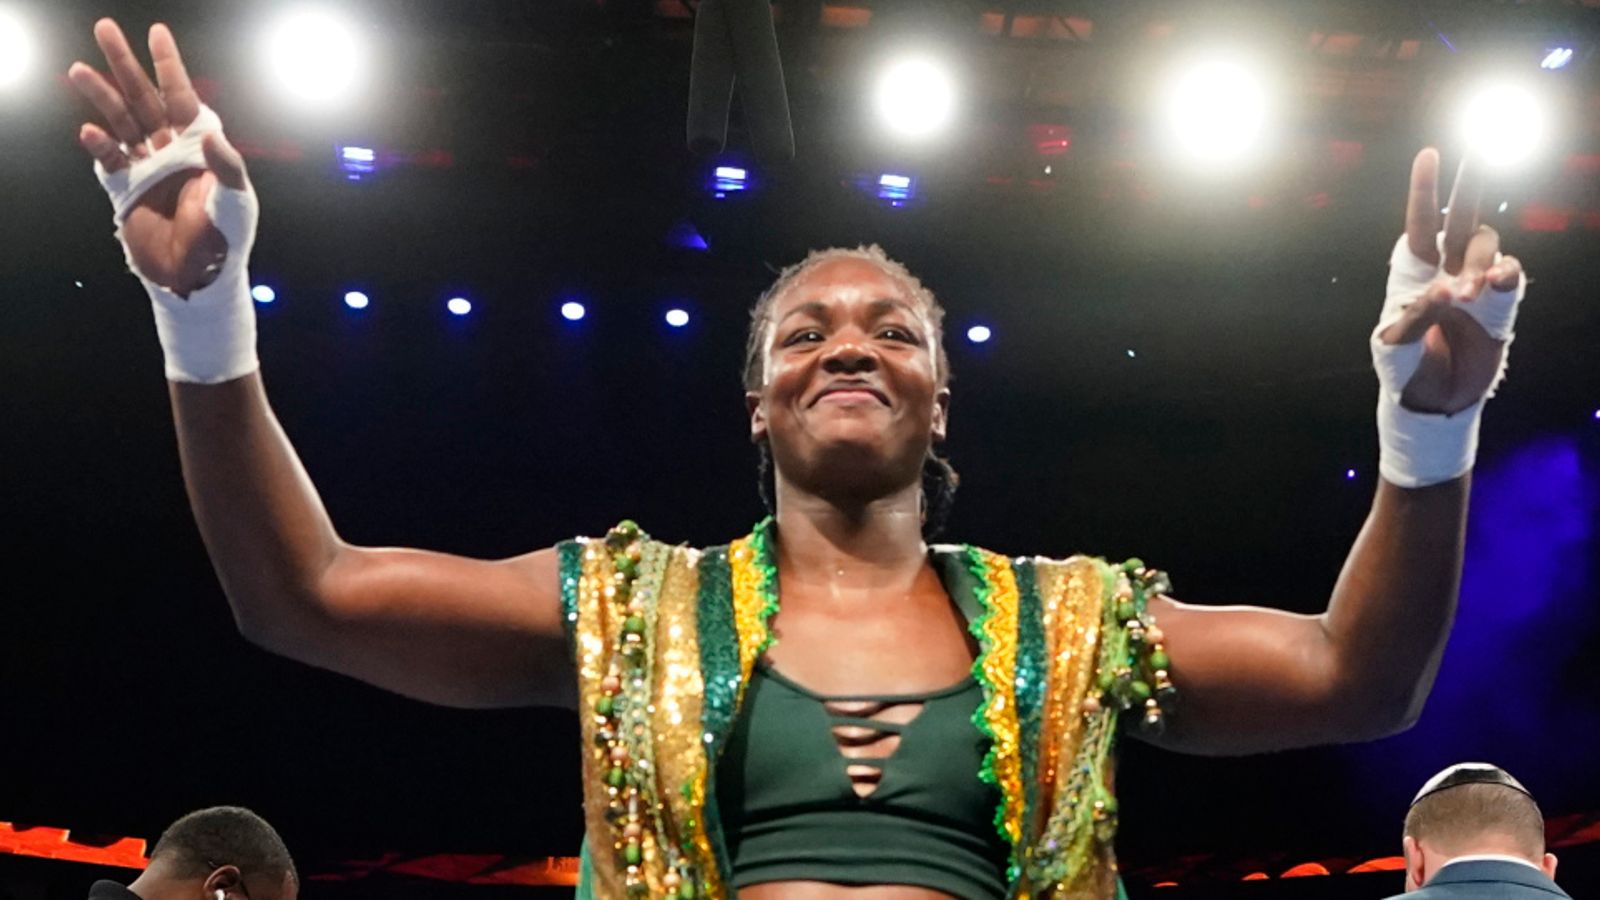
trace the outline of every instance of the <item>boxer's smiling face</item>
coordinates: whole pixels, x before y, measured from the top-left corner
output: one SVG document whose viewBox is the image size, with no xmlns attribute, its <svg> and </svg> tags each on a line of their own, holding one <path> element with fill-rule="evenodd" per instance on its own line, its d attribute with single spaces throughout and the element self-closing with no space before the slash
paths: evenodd
<svg viewBox="0 0 1600 900">
<path fill-rule="evenodd" d="M 871 260 L 843 256 L 823 261 L 803 272 L 774 299 L 763 327 L 760 387 L 747 393 L 752 440 L 768 442 L 780 478 L 819 495 L 841 494 L 858 498 L 881 496 L 918 481 L 931 444 L 944 439 L 950 395 L 944 385 L 937 325 L 927 304 L 905 281 Z"/>
</svg>

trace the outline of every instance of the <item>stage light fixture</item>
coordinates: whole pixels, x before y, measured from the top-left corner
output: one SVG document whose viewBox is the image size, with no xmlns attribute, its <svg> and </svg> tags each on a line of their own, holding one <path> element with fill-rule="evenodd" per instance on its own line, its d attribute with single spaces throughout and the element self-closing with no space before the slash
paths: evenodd
<svg viewBox="0 0 1600 900">
<path fill-rule="evenodd" d="M 370 298 L 364 292 L 356 291 L 350 291 L 345 293 L 344 298 L 344 302 L 346 306 L 352 309 L 359 310 L 365 309 L 369 306 Z"/>
<path fill-rule="evenodd" d="M 564 319 L 574 322 L 582 320 L 586 315 L 586 309 L 584 305 L 576 301 L 567 301 L 562 304 L 560 308 L 560 313 Z"/>
<path fill-rule="evenodd" d="M 359 90 L 365 80 L 369 53 L 354 22 L 329 9 L 307 6 L 290 10 L 269 27 L 265 47 L 267 67 L 282 91 L 300 107 L 315 110 L 328 110 L 347 104 Z"/>
<path fill-rule="evenodd" d="M 337 149 L 338 164 L 348 180 L 359 181 L 365 176 L 376 172 L 377 152 L 371 148 L 347 145 L 341 145 Z"/>
<path fill-rule="evenodd" d="M 729 194 L 744 191 L 749 187 L 749 173 L 747 169 L 735 166 L 716 166 L 713 170 L 711 182 L 711 188 L 714 198 L 723 199 Z"/>
<path fill-rule="evenodd" d="M 915 191 L 915 178 L 909 175 L 890 173 L 884 173 L 878 178 L 876 191 L 878 198 L 888 201 L 891 206 L 898 207 L 904 206 L 906 202 L 913 198 Z"/>
<path fill-rule="evenodd" d="M 1354 468 L 1348 468 L 1345 472 L 1345 476 L 1346 480 L 1355 480 L 1357 473 Z"/>
<path fill-rule="evenodd" d="M 1536 157 L 1545 147 L 1549 126 L 1546 99 L 1524 80 L 1502 79 L 1483 83 L 1468 92 L 1460 111 L 1459 132 L 1469 154 L 1492 168 L 1514 169 Z"/>
<path fill-rule="evenodd" d="M 976 344 L 980 344 L 989 341 L 992 337 L 992 331 L 988 326 L 982 325 L 974 325 L 969 327 L 966 334 L 969 341 Z"/>
<path fill-rule="evenodd" d="M 1240 55 L 1218 55 L 1195 58 L 1175 67 L 1160 99 L 1159 111 L 1168 146 L 1177 158 L 1192 167 L 1212 169 L 1240 167 L 1261 156 L 1266 142 L 1271 101 L 1265 74 Z"/>
<path fill-rule="evenodd" d="M 273 303 L 276 299 L 276 294 L 273 288 L 264 284 L 257 284 L 251 288 L 250 295 L 258 304 L 268 304 Z"/>
<path fill-rule="evenodd" d="M 1540 68 L 1546 70 L 1555 70 L 1563 68 L 1571 62 L 1575 54 L 1574 49 L 1569 46 L 1559 46 L 1548 49 L 1540 64 Z"/>
<path fill-rule="evenodd" d="M 682 328 L 688 324 L 690 317 L 686 310 L 679 308 L 674 308 L 668 310 L 665 314 L 665 320 L 668 325 L 675 328 Z"/>
<path fill-rule="evenodd" d="M 948 126 L 954 114 L 957 96 L 955 82 L 947 67 L 932 57 L 908 57 L 890 64 L 879 76 L 874 95 L 876 111 L 887 128 L 900 137 L 915 139 L 931 137 Z"/>
<path fill-rule="evenodd" d="M 446 308 L 452 314 L 458 316 L 466 316 L 473 310 L 473 304 L 466 298 L 458 296 L 447 299 Z"/>
<path fill-rule="evenodd" d="M 31 70 L 35 49 L 35 41 L 27 22 L 16 12 L 6 7 L 0 7 L 0 89 L 10 88 L 19 84 L 25 79 Z"/>
<path fill-rule="evenodd" d="M 1131 359 L 1137 357 L 1137 354 L 1135 350 L 1130 348 L 1125 351 L 1127 357 Z"/>
</svg>

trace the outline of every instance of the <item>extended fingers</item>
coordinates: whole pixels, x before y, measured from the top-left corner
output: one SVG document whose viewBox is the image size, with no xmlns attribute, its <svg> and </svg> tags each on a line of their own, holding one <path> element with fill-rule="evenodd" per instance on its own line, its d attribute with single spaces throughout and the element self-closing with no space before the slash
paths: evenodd
<svg viewBox="0 0 1600 900">
<path fill-rule="evenodd" d="M 179 53 L 176 42 L 167 26 L 159 23 L 151 27 L 149 35 L 149 45 L 168 120 L 173 127 L 182 132 L 197 117 L 199 110 L 199 99 L 193 87 Z"/>
<path fill-rule="evenodd" d="M 116 23 L 109 18 L 99 20 L 94 27 L 95 38 L 105 56 L 113 75 L 142 134 L 151 136 L 159 147 L 167 140 L 166 130 L 168 125 L 165 105 Z"/>
<path fill-rule="evenodd" d="M 129 162 L 128 158 L 116 141 L 100 127 L 91 123 L 86 123 L 80 128 L 79 142 L 90 155 L 95 158 L 108 173 L 117 171 L 127 166 Z"/>
<path fill-rule="evenodd" d="M 1449 211 L 1444 220 L 1444 272 L 1453 275 L 1460 273 L 1464 265 L 1469 243 L 1477 233 L 1483 192 L 1483 182 L 1479 171 L 1480 167 L 1472 163 L 1469 158 L 1463 158 L 1453 186 L 1448 207 Z"/>
<path fill-rule="evenodd" d="M 1419 152 L 1413 161 L 1406 215 L 1406 233 L 1408 246 L 1412 254 L 1428 263 L 1437 264 L 1439 259 L 1436 237 L 1439 230 L 1439 207 L 1437 196 L 1439 157 L 1438 151 L 1430 147 Z"/>
<path fill-rule="evenodd" d="M 68 78 L 74 86 L 103 116 L 118 140 L 129 146 L 135 156 L 142 155 L 144 133 L 133 117 L 120 91 L 101 74 L 83 62 L 76 62 L 68 69 Z"/>
</svg>

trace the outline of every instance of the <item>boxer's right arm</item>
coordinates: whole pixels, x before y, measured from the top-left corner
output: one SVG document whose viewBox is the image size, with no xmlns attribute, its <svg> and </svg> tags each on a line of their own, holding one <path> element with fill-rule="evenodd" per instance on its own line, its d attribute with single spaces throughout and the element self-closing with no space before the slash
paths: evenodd
<svg viewBox="0 0 1600 900">
<path fill-rule="evenodd" d="M 85 123 L 79 137 L 112 201 L 114 220 L 129 265 L 149 294 L 166 365 L 187 489 L 202 534 L 243 634 L 270 650 L 422 700 L 457 706 L 497 706 L 572 702 L 574 679 L 560 619 L 555 550 L 494 562 L 412 550 L 353 547 L 341 539 L 265 398 L 255 352 L 255 319 L 246 272 L 258 207 L 240 156 L 226 141 L 219 118 L 199 102 L 168 29 L 153 26 L 149 42 L 160 88 L 152 84 L 114 21 L 98 21 L 94 32 L 111 70 L 111 80 L 81 62 L 70 68 L 69 79 L 102 115 L 105 125 Z"/>
<path fill-rule="evenodd" d="M 573 703 L 573 677 L 560 619 L 556 553 L 549 549 L 501 561 L 486 561 L 418 550 L 356 547 L 339 538 L 314 487 L 271 410 L 258 373 L 219 384 L 172 383 L 170 387 L 185 480 L 196 519 L 242 634 L 266 649 L 428 702 L 473 707 Z"/>
</svg>

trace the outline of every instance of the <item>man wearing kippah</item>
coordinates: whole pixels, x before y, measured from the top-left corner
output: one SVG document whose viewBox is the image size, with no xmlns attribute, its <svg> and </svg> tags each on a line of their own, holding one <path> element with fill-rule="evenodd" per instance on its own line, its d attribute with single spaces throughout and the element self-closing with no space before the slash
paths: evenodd
<svg viewBox="0 0 1600 900">
<path fill-rule="evenodd" d="M 1486 763 L 1464 763 L 1449 767 L 1428 780 L 1413 801 L 1405 821 L 1403 842 L 1406 865 L 1406 891 L 1426 900 L 1474 900 L 1478 898 L 1522 898 L 1540 900 L 1569 897 L 1553 880 L 1557 862 L 1555 855 L 1545 852 L 1543 817 L 1534 799 L 1524 786 L 1504 770 Z"/>
</svg>

